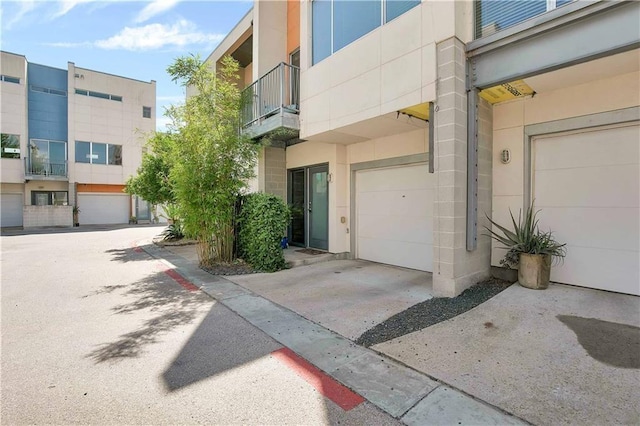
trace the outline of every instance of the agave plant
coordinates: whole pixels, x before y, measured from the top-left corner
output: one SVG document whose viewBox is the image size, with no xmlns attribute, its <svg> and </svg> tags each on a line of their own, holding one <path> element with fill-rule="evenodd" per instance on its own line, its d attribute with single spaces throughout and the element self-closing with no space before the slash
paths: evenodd
<svg viewBox="0 0 640 426">
<path fill-rule="evenodd" d="M 559 243 L 554 239 L 551 231 L 544 232 L 539 230 L 538 225 L 539 221 L 537 217 L 539 210 L 534 212 L 533 203 L 527 209 L 523 218 L 521 210 L 519 213 L 517 223 L 510 209 L 510 214 L 514 230 L 512 231 L 503 226 L 499 225 L 487 216 L 487 218 L 501 233 L 495 231 L 489 227 L 485 227 L 489 232 L 489 236 L 503 245 L 503 248 L 508 250 L 504 258 L 500 261 L 501 265 L 511 268 L 518 266 L 520 253 L 550 255 L 554 261 L 562 260 L 566 255 L 566 244 Z"/>
</svg>

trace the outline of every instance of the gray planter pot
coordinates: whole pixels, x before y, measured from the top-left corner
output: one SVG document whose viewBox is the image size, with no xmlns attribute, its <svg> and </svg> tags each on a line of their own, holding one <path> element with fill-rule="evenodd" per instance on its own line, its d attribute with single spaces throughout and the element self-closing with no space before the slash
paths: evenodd
<svg viewBox="0 0 640 426">
<path fill-rule="evenodd" d="M 549 286 L 551 263 L 551 255 L 531 254 L 521 253 L 519 257 L 518 274 L 518 281 L 521 286 L 532 289 L 545 289 Z"/>
</svg>

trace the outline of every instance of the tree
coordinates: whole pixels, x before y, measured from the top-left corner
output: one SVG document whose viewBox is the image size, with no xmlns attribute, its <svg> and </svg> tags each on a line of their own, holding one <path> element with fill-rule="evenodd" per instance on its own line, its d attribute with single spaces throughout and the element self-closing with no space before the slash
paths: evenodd
<svg viewBox="0 0 640 426">
<path fill-rule="evenodd" d="M 174 142 L 171 146 L 172 158 L 170 177 L 173 187 L 173 193 L 180 209 L 182 223 L 187 233 L 197 238 L 199 263 L 204 266 L 217 262 L 231 262 L 234 256 L 235 204 L 238 196 L 247 185 L 248 180 L 254 176 L 254 168 L 260 146 L 240 133 L 241 92 L 235 82 L 239 66 L 232 57 L 224 57 L 217 75 L 197 56 L 178 57 L 167 70 L 173 81 L 196 89 L 197 94 L 188 98 L 184 105 L 167 108 L 167 115 L 172 121 L 171 127 L 174 134 Z"/>
<path fill-rule="evenodd" d="M 139 196 L 153 205 L 172 203 L 175 201 L 170 178 L 171 160 L 171 151 L 172 135 L 164 132 L 155 132 L 147 141 L 147 145 L 151 148 L 151 152 L 144 153 L 141 165 L 137 171 L 137 175 L 129 178 L 126 183 L 125 192 L 130 194 Z"/>
</svg>

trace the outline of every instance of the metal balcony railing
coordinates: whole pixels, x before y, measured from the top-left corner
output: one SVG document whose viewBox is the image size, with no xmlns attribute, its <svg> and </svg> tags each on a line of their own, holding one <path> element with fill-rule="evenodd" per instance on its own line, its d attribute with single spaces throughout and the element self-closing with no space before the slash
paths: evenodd
<svg viewBox="0 0 640 426">
<path fill-rule="evenodd" d="M 52 162 L 38 158 L 26 157 L 25 160 L 25 175 L 32 177 L 67 177 L 67 161 L 61 162 Z"/>
<path fill-rule="evenodd" d="M 277 114 L 283 114 L 286 112 L 295 114 L 299 114 L 300 92 L 300 71 L 298 67 L 282 62 L 243 90 L 243 95 L 244 105 L 242 111 L 242 127 L 246 128 L 264 119 Z"/>
</svg>

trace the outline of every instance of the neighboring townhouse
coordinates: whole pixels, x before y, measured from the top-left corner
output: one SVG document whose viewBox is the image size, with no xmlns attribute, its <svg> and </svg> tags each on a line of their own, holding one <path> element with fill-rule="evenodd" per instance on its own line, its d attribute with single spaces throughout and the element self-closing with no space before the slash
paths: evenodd
<svg viewBox="0 0 640 426">
<path fill-rule="evenodd" d="M 155 130 L 155 114 L 156 88 L 155 81 L 144 82 L 77 67 L 69 61 L 67 69 L 59 69 L 28 62 L 24 56 L 1 51 L 1 104 L 0 131 L 2 135 L 1 182 L 1 227 L 72 226 L 72 206 L 79 206 L 79 223 L 84 224 L 107 224 L 128 223 L 131 216 L 151 220 L 148 203 L 123 193 L 124 185 L 129 176 L 134 175 L 141 162 L 145 134 Z"/>
<path fill-rule="evenodd" d="M 567 260 L 552 269 L 552 281 L 640 295 L 640 125 L 640 28 L 640 2 L 578 1 L 498 1 L 374 0 L 359 2 L 335 0 L 291 0 L 284 2 L 256 0 L 254 6 L 207 59 L 213 68 L 228 53 L 239 61 L 241 69 L 238 81 L 251 101 L 244 110 L 243 131 L 255 138 L 268 137 L 272 143 L 261 155 L 252 189 L 278 194 L 292 206 L 293 218 L 289 233 L 289 243 L 378 262 L 432 272 L 434 294 L 452 296 L 492 274 L 505 274 L 498 266 L 503 252 L 486 235 L 487 217 L 510 224 L 509 208 L 516 214 L 533 200 L 541 210 L 541 228 L 553 230 L 558 240 L 568 243 Z"/>
</svg>

